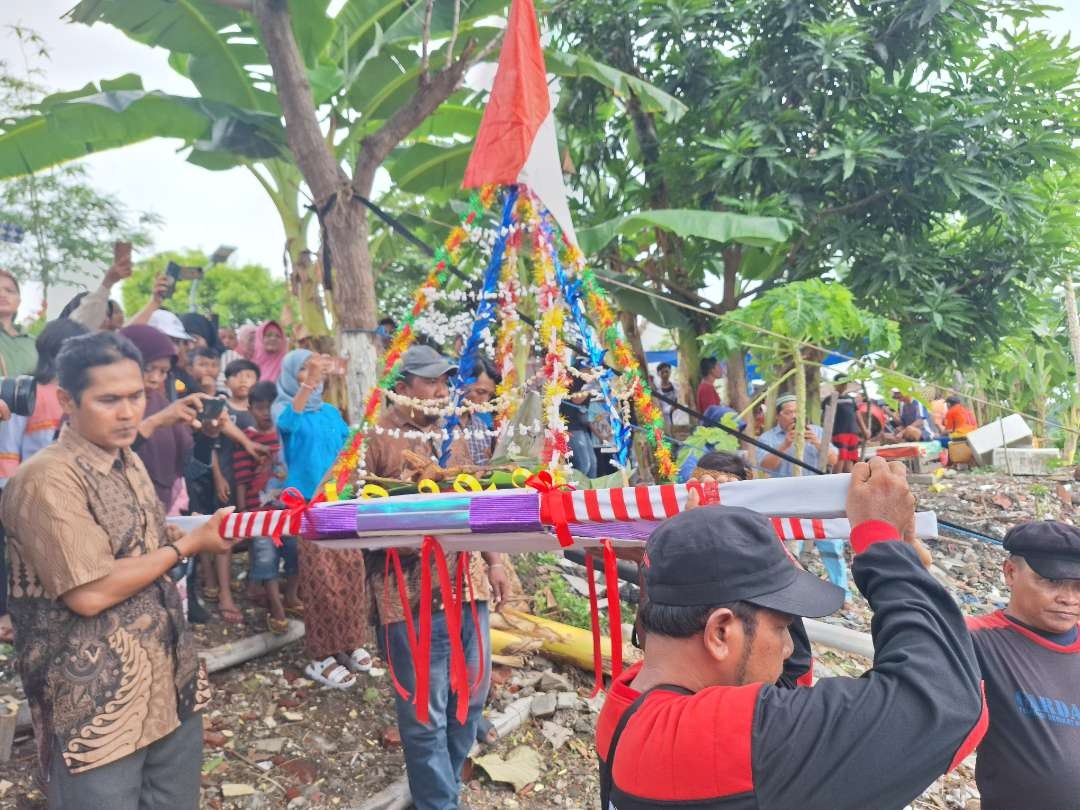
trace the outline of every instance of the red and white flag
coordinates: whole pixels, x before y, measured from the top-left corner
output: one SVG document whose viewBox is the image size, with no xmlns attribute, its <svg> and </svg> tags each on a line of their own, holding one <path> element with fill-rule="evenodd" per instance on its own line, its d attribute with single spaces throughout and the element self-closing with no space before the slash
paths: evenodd
<svg viewBox="0 0 1080 810">
<path fill-rule="evenodd" d="M 526 184 L 546 206 L 570 241 L 576 243 L 558 151 L 554 114 L 533 0 L 513 0 L 494 83 L 464 178 L 463 188 L 476 188 L 489 184 Z"/>
</svg>

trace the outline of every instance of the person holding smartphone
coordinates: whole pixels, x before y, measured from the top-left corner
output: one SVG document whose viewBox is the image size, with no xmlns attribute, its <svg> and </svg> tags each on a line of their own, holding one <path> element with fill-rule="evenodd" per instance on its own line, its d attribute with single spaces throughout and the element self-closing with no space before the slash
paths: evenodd
<svg viewBox="0 0 1080 810">
<path fill-rule="evenodd" d="M 80 293 L 65 308 L 59 317 L 68 318 L 81 324 L 91 331 L 116 331 L 124 326 L 124 316 L 122 308 L 110 298 L 112 288 L 118 283 L 130 277 L 133 269 L 132 256 L 132 243 L 128 241 L 116 241 L 113 247 L 113 262 L 106 272 L 98 289 L 88 293 Z"/>
</svg>

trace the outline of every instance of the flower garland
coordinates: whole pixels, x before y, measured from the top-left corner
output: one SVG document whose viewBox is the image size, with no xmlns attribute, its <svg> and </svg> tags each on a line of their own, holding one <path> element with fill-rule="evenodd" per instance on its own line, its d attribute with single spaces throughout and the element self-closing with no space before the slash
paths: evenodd
<svg viewBox="0 0 1080 810">
<path fill-rule="evenodd" d="M 545 352 L 544 363 L 544 377 L 546 381 L 543 389 L 542 411 L 545 428 L 545 438 L 541 459 L 552 473 L 562 468 L 572 455 L 566 421 L 560 412 L 561 403 L 569 393 L 570 376 L 567 367 L 568 350 L 563 340 L 565 323 L 566 303 L 559 285 L 550 251 L 544 249 L 541 235 L 534 226 L 532 230 L 533 245 L 532 256 L 534 282 L 538 289 L 538 308 L 542 314 L 539 327 L 540 342 Z M 535 225 L 539 219 L 534 202 L 523 194 L 520 209 L 522 221 Z"/>
<path fill-rule="evenodd" d="M 591 270 L 584 268 L 580 277 L 585 299 L 593 319 L 600 327 L 602 338 L 613 354 L 616 363 L 624 372 L 639 420 L 645 431 L 646 437 L 656 456 L 659 475 L 665 480 L 674 480 L 677 470 L 669 444 L 664 437 L 663 413 L 654 403 L 651 390 L 629 345 L 625 342 L 617 321 L 604 293 Z M 581 255 L 576 247 L 567 242 L 567 251 Z"/>
<path fill-rule="evenodd" d="M 374 422 L 381 402 L 381 392 L 391 389 L 400 375 L 400 361 L 405 352 L 414 342 L 416 321 L 430 304 L 429 295 L 444 286 L 449 276 L 449 266 L 458 262 L 462 246 L 482 229 L 473 227 L 484 212 L 490 208 L 497 195 L 498 186 L 486 186 L 477 194 L 471 195 L 467 211 L 461 218 L 460 224 L 452 230 L 441 248 L 436 251 L 435 258 L 436 264 L 421 287 L 415 292 L 413 308 L 403 319 L 389 346 L 383 362 L 383 374 L 366 403 L 363 420 L 366 424 Z"/>
<path fill-rule="evenodd" d="M 506 189 L 498 235 L 493 245 L 488 264 L 483 276 L 483 284 L 479 302 L 474 314 L 472 327 L 464 346 L 459 367 L 451 386 L 451 401 L 455 407 L 459 405 L 466 389 L 475 379 L 472 375 L 482 344 L 490 338 L 490 330 L 498 312 L 497 301 L 497 289 L 502 273 L 506 249 L 511 236 L 518 228 L 514 218 L 520 187 L 513 185 Z M 450 457 L 452 441 L 448 438 L 443 442 L 440 459 L 444 465 Z M 447 419 L 447 427 L 452 430 L 460 419 L 456 413 L 451 413 Z"/>
<path fill-rule="evenodd" d="M 622 419 L 622 409 L 613 392 L 611 384 L 615 376 L 613 371 L 605 366 L 605 348 L 599 344 L 595 327 L 588 319 L 581 303 L 582 293 L 579 278 L 584 268 L 584 260 L 579 250 L 566 250 L 561 261 L 557 245 L 570 246 L 550 212 L 536 198 L 533 209 L 537 218 L 530 224 L 537 246 L 538 254 L 549 257 L 556 280 L 592 368 L 592 375 L 599 389 L 600 396 L 611 423 L 612 437 L 616 451 L 615 464 L 625 469 L 628 465 L 632 439 L 630 423 Z"/>
<path fill-rule="evenodd" d="M 458 262 L 465 242 L 484 240 L 483 228 L 478 227 L 478 222 L 496 199 L 499 187 L 490 185 L 471 195 L 467 209 L 460 219 L 460 224 L 452 230 L 443 245 L 435 253 L 435 264 L 424 283 L 415 293 L 413 307 L 403 319 L 391 341 L 383 361 L 383 373 L 378 383 L 369 396 L 365 406 L 361 425 L 351 429 L 345 446 L 331 467 L 330 474 L 343 498 L 351 497 L 352 487 L 348 485 L 348 479 L 359 466 L 364 454 L 363 443 L 366 426 L 375 424 L 384 391 L 390 391 L 400 375 L 400 362 L 404 353 L 413 343 L 415 336 L 414 323 L 429 305 L 429 294 L 441 289 L 449 278 L 449 267 Z"/>
<path fill-rule="evenodd" d="M 519 228 L 508 241 L 499 284 L 498 314 L 499 324 L 495 340 L 495 363 L 502 378 L 496 389 L 496 398 L 504 404 L 495 415 L 495 425 L 498 429 L 514 418 L 521 397 L 512 395 L 518 384 L 515 351 L 519 341 L 524 337 L 525 329 L 519 315 L 518 309 L 522 296 L 522 286 L 518 277 L 518 256 L 521 232 Z"/>
</svg>

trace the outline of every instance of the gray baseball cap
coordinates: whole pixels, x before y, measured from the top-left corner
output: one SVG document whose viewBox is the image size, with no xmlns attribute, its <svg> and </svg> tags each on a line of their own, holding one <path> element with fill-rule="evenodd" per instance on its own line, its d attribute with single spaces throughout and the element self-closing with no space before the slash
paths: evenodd
<svg viewBox="0 0 1080 810">
<path fill-rule="evenodd" d="M 431 347 L 424 345 L 414 345 L 407 350 L 403 356 L 401 369 L 402 373 L 433 379 L 441 377 L 447 373 L 454 374 L 458 371 L 458 366 L 453 364 Z"/>
</svg>

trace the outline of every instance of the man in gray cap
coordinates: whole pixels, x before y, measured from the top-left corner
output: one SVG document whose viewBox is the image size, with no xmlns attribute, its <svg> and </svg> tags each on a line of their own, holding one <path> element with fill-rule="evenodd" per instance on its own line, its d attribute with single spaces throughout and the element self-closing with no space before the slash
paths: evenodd
<svg viewBox="0 0 1080 810">
<path fill-rule="evenodd" d="M 1011 555 L 1003 562 L 1003 573 L 1011 595 L 1006 608 L 968 621 L 984 679 L 990 718 L 989 730 L 978 750 L 976 777 L 984 810 L 1012 810 L 1020 808 L 1080 808 L 1080 637 L 1080 529 L 1062 522 L 1043 521 L 1017 525 L 1005 536 L 1004 547 Z"/>
<path fill-rule="evenodd" d="M 400 549 L 403 593 L 394 575 L 386 583 L 387 562 L 386 551 L 369 552 L 366 556 L 369 590 L 374 602 L 380 648 L 408 696 L 395 692 L 396 710 L 413 803 L 418 810 L 444 810 L 457 807 L 463 764 L 477 737 L 477 728 L 489 688 L 490 656 L 487 602 L 499 603 L 510 591 L 504 555 L 492 553 L 466 555 L 472 588 L 463 588 L 456 622 L 467 665 L 469 683 L 473 685 L 482 669 L 485 677 L 471 690 L 465 723 L 457 718 L 457 696 L 450 691 L 451 644 L 446 600 L 433 571 L 429 676 L 428 722 L 421 723 L 410 699 L 416 689 L 417 677 L 410 639 L 410 627 L 401 602 L 407 599 L 414 622 L 420 613 L 421 563 L 418 555 Z M 423 477 L 435 477 L 444 439 L 441 417 L 447 406 L 450 378 L 459 369 L 428 345 L 415 345 L 403 354 L 401 373 L 374 432 L 365 438 L 365 467 L 367 474 L 392 479 L 411 478 L 416 472 L 416 465 L 406 459 L 406 452 L 430 465 Z M 467 466 L 472 461 L 465 440 L 458 436 L 452 443 L 447 467 Z M 449 561 L 449 582 L 456 582 L 459 556 Z M 475 621 L 469 601 L 476 603 Z"/>
</svg>

